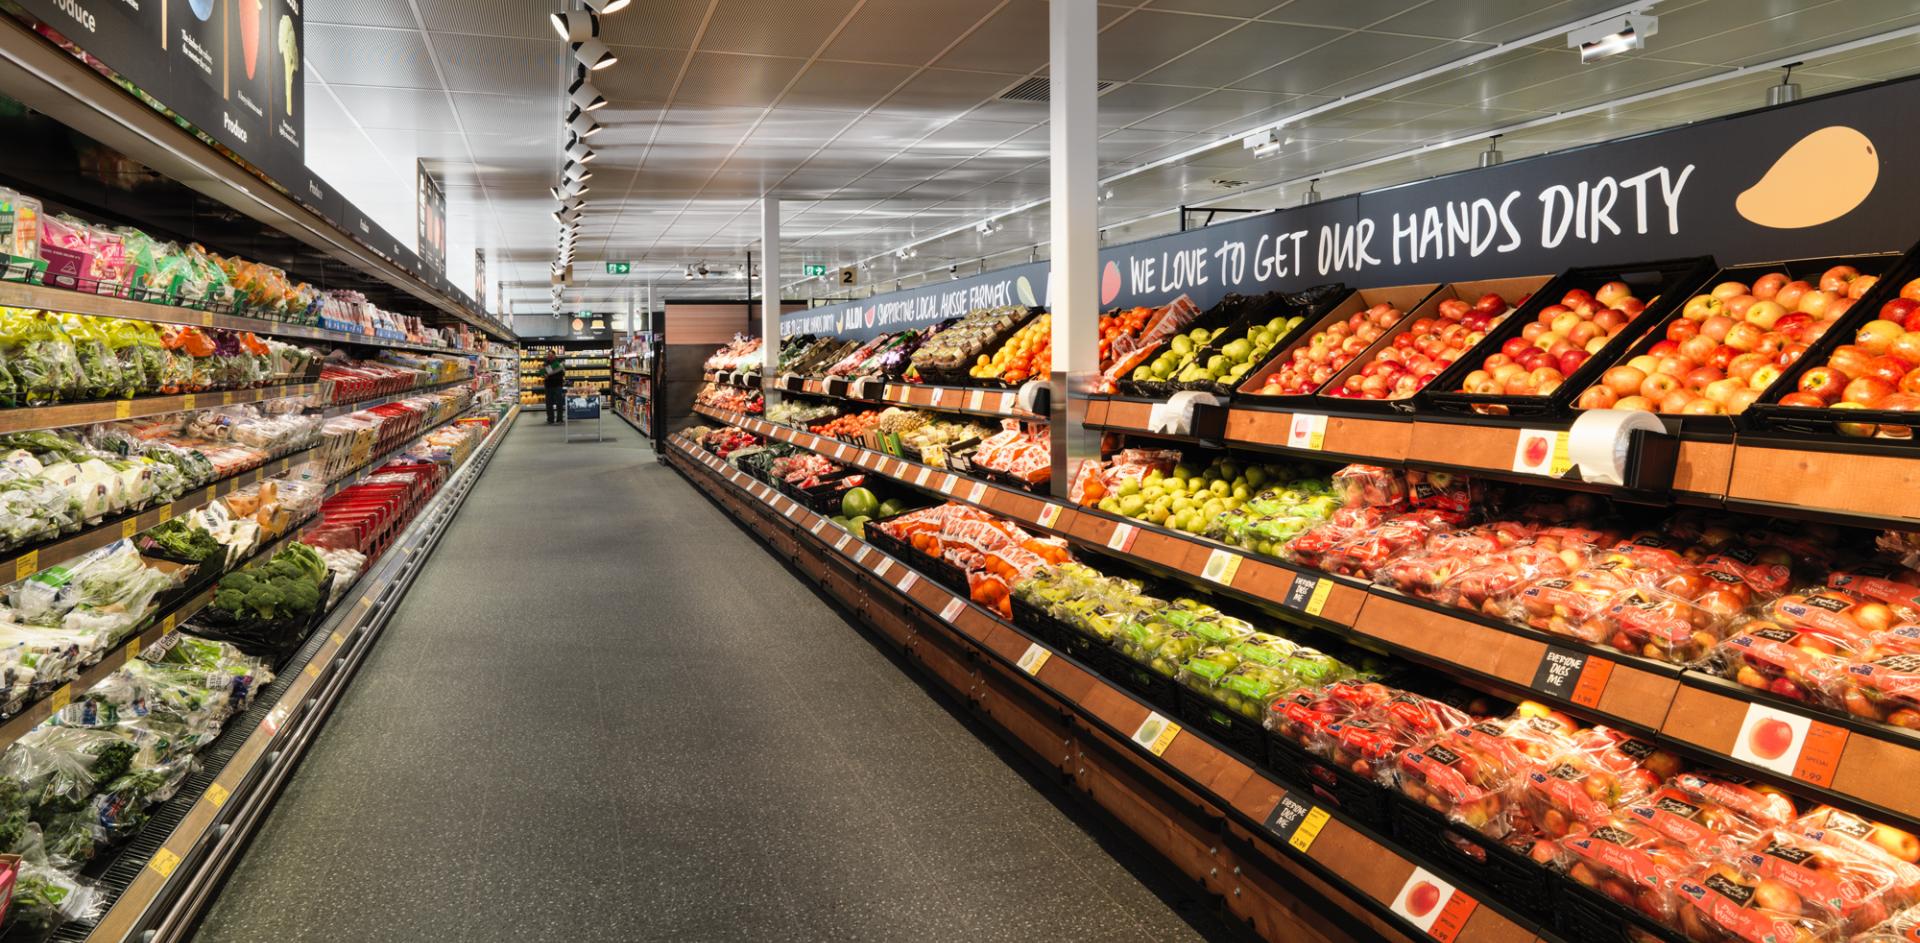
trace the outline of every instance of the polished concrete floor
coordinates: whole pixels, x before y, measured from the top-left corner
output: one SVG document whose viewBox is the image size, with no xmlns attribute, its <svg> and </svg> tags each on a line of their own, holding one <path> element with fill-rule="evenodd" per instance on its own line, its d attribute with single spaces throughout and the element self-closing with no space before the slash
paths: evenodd
<svg viewBox="0 0 1920 943">
<path fill-rule="evenodd" d="M 1124 943 L 1226 938 L 1228 930 L 1127 840 L 1119 839 L 925 688 L 671 470 L 617 417 L 607 420 L 608 442 L 566 442 L 535 413 L 519 420 L 201 926 L 199 943 L 433 941 L 1094 941 Z"/>
</svg>

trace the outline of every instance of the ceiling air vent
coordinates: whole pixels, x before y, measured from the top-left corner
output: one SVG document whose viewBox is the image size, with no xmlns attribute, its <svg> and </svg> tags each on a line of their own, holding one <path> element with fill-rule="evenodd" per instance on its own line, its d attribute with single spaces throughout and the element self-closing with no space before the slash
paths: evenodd
<svg viewBox="0 0 1920 943">
<path fill-rule="evenodd" d="M 1027 79 L 1015 85 L 998 96 L 999 100 L 1033 102 L 1045 103 L 1050 101 L 1050 83 L 1048 77 L 1036 77 Z M 1103 91 L 1115 83 L 1102 81 L 1097 84 L 1096 92 Z"/>
</svg>

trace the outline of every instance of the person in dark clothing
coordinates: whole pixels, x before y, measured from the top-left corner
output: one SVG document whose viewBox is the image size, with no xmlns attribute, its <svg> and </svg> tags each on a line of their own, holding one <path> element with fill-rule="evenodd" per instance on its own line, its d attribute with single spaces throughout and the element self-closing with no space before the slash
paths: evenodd
<svg viewBox="0 0 1920 943">
<path fill-rule="evenodd" d="M 547 424 L 556 424 L 561 422 L 564 403 L 565 365 L 558 356 L 554 354 L 546 360 L 543 373 L 543 387 Z"/>
</svg>

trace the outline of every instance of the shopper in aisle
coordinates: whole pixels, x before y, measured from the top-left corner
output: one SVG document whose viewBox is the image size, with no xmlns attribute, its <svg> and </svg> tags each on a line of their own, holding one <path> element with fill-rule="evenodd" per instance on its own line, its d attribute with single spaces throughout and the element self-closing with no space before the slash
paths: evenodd
<svg viewBox="0 0 1920 943">
<path fill-rule="evenodd" d="M 546 415 L 546 424 L 559 424 L 562 420 L 562 410 L 564 406 L 564 395 L 565 367 L 559 355 L 550 355 L 546 360 L 543 371 L 543 387 Z"/>
</svg>

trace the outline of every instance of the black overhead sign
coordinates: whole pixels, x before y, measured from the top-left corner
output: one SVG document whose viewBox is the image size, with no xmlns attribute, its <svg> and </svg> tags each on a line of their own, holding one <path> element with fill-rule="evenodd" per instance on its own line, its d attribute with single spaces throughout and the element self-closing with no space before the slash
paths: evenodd
<svg viewBox="0 0 1920 943">
<path fill-rule="evenodd" d="M 1913 209 L 1920 204 L 1920 178 L 1905 169 L 1920 165 L 1920 134 L 1910 116 L 1920 112 L 1920 79 L 1905 79 L 1616 141 L 1466 171 L 1105 249 L 1101 253 L 1101 307 L 1164 303 L 1186 293 L 1204 308 L 1227 294 L 1299 289 L 1332 282 L 1369 287 L 1555 273 L 1574 267 L 1710 255 L 1724 265 L 1905 249 L 1920 236 Z M 974 288 L 998 302 L 1010 283 L 1046 303 L 1049 266 L 1041 263 L 788 315 L 782 331 L 854 335 L 935 323 L 973 305 Z"/>
<path fill-rule="evenodd" d="M 301 56 L 304 40 L 300 0 L 17 0 L 24 9 L 159 102 L 290 189 L 300 183 L 304 170 L 304 99 Z"/>
</svg>

